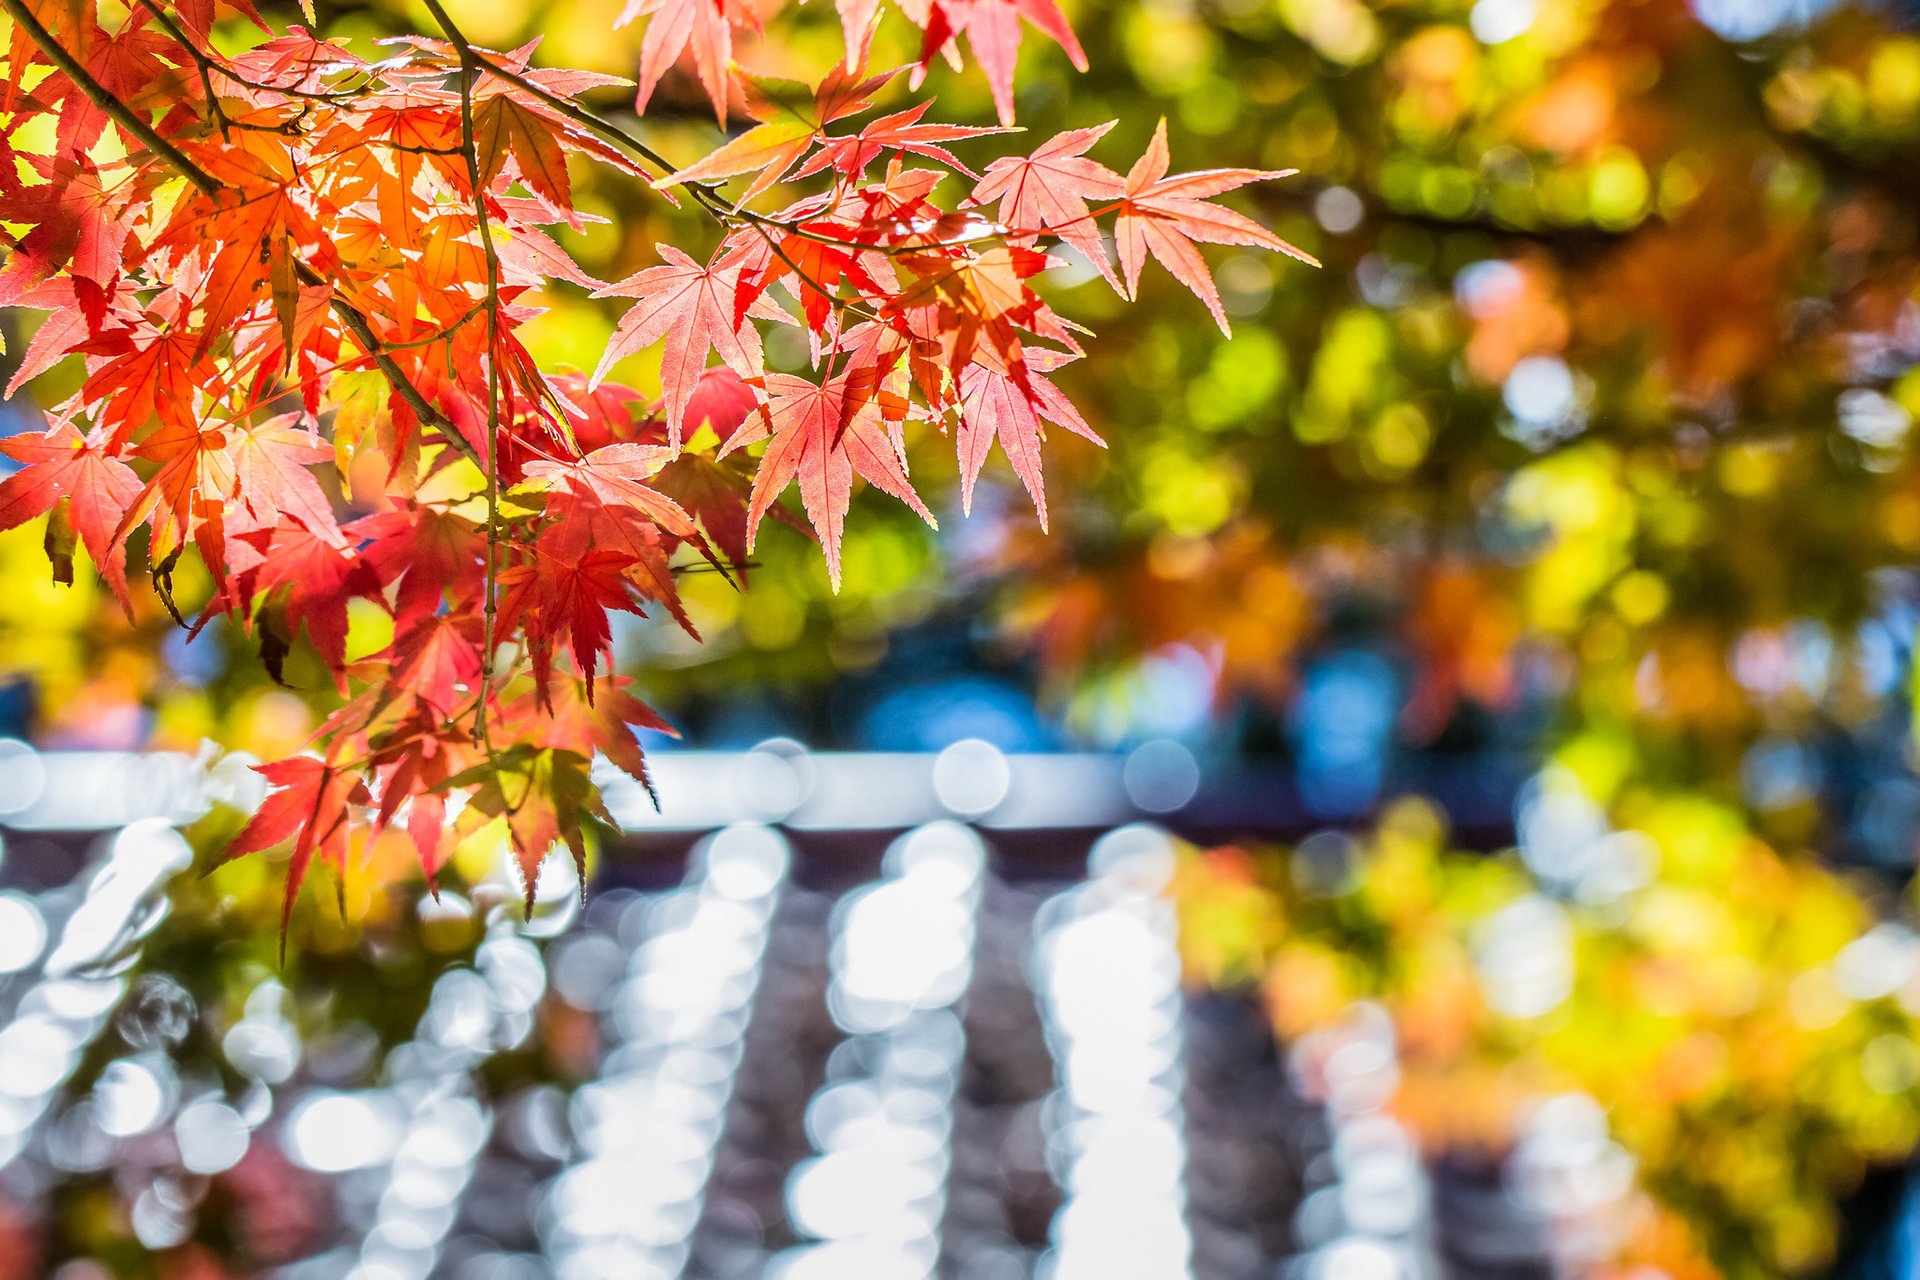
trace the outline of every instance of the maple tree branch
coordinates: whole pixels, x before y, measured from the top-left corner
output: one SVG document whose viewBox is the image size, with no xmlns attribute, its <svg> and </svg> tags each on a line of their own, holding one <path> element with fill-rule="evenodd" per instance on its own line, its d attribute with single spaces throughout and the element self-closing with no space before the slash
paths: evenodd
<svg viewBox="0 0 1920 1280">
<path fill-rule="evenodd" d="M 239 74 L 214 55 L 200 49 L 169 15 L 153 0 L 139 0 L 140 6 L 152 14 L 177 44 L 185 50 L 197 65 L 210 102 L 223 127 L 228 123 L 214 96 L 210 81 L 210 73 L 217 72 L 225 79 L 244 88 L 294 97 L 307 100 L 331 103 L 350 101 L 362 94 L 364 90 L 313 91 L 271 85 L 251 80 Z"/>
<path fill-rule="evenodd" d="M 488 514 L 481 689 L 476 711 L 475 740 L 492 753 L 485 696 L 494 675 L 500 537 L 498 447 L 500 424 L 500 396 L 498 352 L 501 267 L 491 229 L 484 178 L 477 148 L 473 90 L 483 70 L 474 49 L 437 0 L 426 0 L 427 8 L 458 51 L 462 66 L 461 93 L 462 150 L 466 161 L 478 231 L 487 270 L 485 304 L 488 349 L 487 370 L 487 426 L 486 472 Z"/>
<path fill-rule="evenodd" d="M 0 8 L 25 30 L 48 59 L 71 80 L 92 103 L 169 164 L 202 194 L 213 197 L 229 189 L 156 131 L 148 122 L 94 78 L 37 18 L 23 0 L 0 0 Z M 333 284 L 303 262 L 295 262 L 296 272 L 302 284 L 330 289 L 330 307 L 420 421 L 435 427 L 452 446 L 478 464 L 478 453 L 429 402 L 386 352 L 365 315 L 335 292 Z"/>
<path fill-rule="evenodd" d="M 92 103 L 153 152 L 167 161 L 203 194 L 211 196 L 222 188 L 220 183 L 161 135 L 135 111 L 99 83 L 74 56 L 59 43 L 23 0 L 0 0 L 0 6 L 33 40 L 35 44 L 59 70 L 65 73 L 74 84 Z"/>
<path fill-rule="evenodd" d="M 484 56 L 461 37 L 453 41 L 462 52 L 463 64 L 469 58 L 488 73 L 527 92 L 560 114 L 624 146 L 642 159 L 660 169 L 663 176 L 675 172 L 675 166 L 662 155 L 619 125 L 571 100 L 554 93 L 522 74 L 501 66 Z M 703 184 L 685 184 L 698 200 L 703 195 L 717 199 L 717 193 Z M 440 7 L 429 0 L 430 11 Z"/>
<path fill-rule="evenodd" d="M 829 246 L 875 252 L 890 256 L 900 252 L 959 246 L 977 242 L 978 238 L 949 242 L 938 241 L 916 246 L 884 246 L 843 240 L 813 231 L 796 222 L 770 217 L 725 201 L 714 184 L 684 182 L 675 184 L 684 188 L 708 214 L 725 227 L 752 225 L 786 266 L 823 296 L 833 300 L 837 309 L 849 307 L 829 291 L 819 286 L 766 234 L 769 227 Z M 456 47 L 465 66 L 473 62 L 488 73 L 527 92 L 563 116 L 623 146 L 648 163 L 660 169 L 663 178 L 677 171 L 669 160 L 621 126 L 594 111 L 550 91 L 527 76 L 501 66 L 481 54 L 441 18 L 440 5 L 428 0 L 429 6 Z M 851 308 L 873 320 L 879 318 L 870 312 Z"/>
<path fill-rule="evenodd" d="M 209 108 L 224 140 L 230 125 L 213 88 L 211 74 L 213 67 L 211 59 L 200 50 L 180 27 L 152 0 L 141 0 L 142 5 L 195 63 Z"/>
</svg>

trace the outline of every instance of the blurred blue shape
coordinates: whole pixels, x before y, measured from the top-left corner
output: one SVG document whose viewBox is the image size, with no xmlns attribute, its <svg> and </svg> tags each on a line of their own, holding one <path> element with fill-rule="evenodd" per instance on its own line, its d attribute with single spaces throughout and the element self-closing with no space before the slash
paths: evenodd
<svg viewBox="0 0 1920 1280">
<path fill-rule="evenodd" d="M 859 713 L 854 729 L 856 749 L 904 752 L 938 751 L 965 739 L 979 739 L 1009 753 L 1045 750 L 1053 743 L 1027 695 L 1011 682 L 978 675 L 963 675 L 896 686 Z"/>
<path fill-rule="evenodd" d="M 1150 737 L 1180 737 L 1203 731 L 1212 717 L 1217 687 L 1215 669 L 1203 654 L 1187 644 L 1167 645 L 1140 664 L 1140 694 L 1134 711 L 1135 731 Z"/>
<path fill-rule="evenodd" d="M 176 628 L 169 629 L 161 642 L 162 656 L 170 673 L 179 681 L 193 687 L 203 687 L 217 680 L 227 667 L 229 656 L 224 637 L 229 628 L 226 615 L 214 615 L 198 633 Z"/>
<path fill-rule="evenodd" d="M 746 750 L 771 738 L 788 737 L 804 739 L 807 735 L 799 732 L 792 716 L 770 701 L 744 698 L 728 701 L 700 726 L 699 745 L 705 750 Z M 643 730 L 637 735 L 645 750 L 657 750 L 683 744 L 665 734 Z"/>
<path fill-rule="evenodd" d="M 1740 771 L 1748 803 L 1761 812 L 1774 811 L 1811 800 L 1822 785 L 1823 771 L 1819 758 L 1804 745 L 1789 738 L 1771 737 L 1755 743 L 1745 754 Z"/>
<path fill-rule="evenodd" d="M 1785 29 L 1803 26 L 1833 7 L 1831 0 L 1692 0 L 1691 6 L 1702 23 L 1729 42 L 1744 42 L 1757 40 Z"/>
<path fill-rule="evenodd" d="M 1398 698 L 1396 675 L 1387 661 L 1373 652 L 1348 648 L 1328 654 L 1310 663 L 1290 718 L 1302 801 L 1315 816 L 1330 818 L 1349 817 L 1365 811 L 1377 799 L 1382 786 Z"/>
</svg>

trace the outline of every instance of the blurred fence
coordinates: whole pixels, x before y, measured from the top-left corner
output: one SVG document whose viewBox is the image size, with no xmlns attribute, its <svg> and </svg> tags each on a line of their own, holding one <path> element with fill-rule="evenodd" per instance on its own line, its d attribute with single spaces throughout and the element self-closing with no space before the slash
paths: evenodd
<svg viewBox="0 0 1920 1280">
<path fill-rule="evenodd" d="M 935 755 L 815 755 L 778 743 L 741 755 L 666 753 L 655 759 L 662 805 L 608 782 L 628 845 L 609 854 L 584 908 L 564 859 L 549 859 L 541 913 L 524 923 L 509 883 L 418 904 L 423 917 L 470 914 L 481 941 L 437 965 L 412 1033 L 385 1038 L 344 1011 L 319 1025 L 277 978 L 262 976 L 240 1000 L 144 956 L 169 911 L 168 883 L 191 859 L 169 823 L 189 817 L 220 781 L 182 758 L 11 753 L 0 775 L 0 1201 L 21 1240 L 46 1239 L 75 1184 L 113 1186 L 140 1247 L 157 1252 L 212 1238 L 286 1280 L 535 1280 L 539 1277 L 1056 1280 L 1384 1280 L 1544 1273 L 1536 1230 L 1492 1193 L 1438 1220 L 1432 1205 L 1472 1200 L 1471 1179 L 1434 1184 L 1407 1134 L 1382 1110 L 1395 1071 L 1391 1026 L 1362 1007 L 1341 1031 L 1277 1054 L 1261 1013 L 1232 999 L 1182 991 L 1166 882 L 1173 845 L 1151 818 L 1203 829 L 1224 813 L 1265 813 L 1276 833 L 1309 820 L 1256 780 L 1209 793 L 1182 749 L 1116 757 L 1006 757 L 978 742 Z M 257 1186 L 277 1169 L 309 1189 L 292 1221 L 234 1224 L 231 1184 Z M 370 956 L 367 975 L 333 970 L 333 982 L 387 982 Z"/>
</svg>

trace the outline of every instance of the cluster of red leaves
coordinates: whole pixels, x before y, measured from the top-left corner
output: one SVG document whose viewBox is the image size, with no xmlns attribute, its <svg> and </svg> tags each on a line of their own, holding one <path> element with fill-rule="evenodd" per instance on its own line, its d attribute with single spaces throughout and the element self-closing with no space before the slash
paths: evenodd
<svg viewBox="0 0 1920 1280">
<path fill-rule="evenodd" d="M 1078 334 L 1032 287 L 1059 241 L 1130 296 L 1150 252 L 1225 319 L 1194 241 L 1289 249 L 1266 229 L 1203 199 L 1271 175 L 1238 169 L 1168 177 L 1164 130 L 1126 178 L 1085 155 L 1105 129 L 1073 131 L 974 175 L 946 146 L 993 130 L 923 123 L 926 102 L 836 134 L 828 126 L 866 111 L 895 74 L 840 70 L 817 88 L 736 73 L 755 126 L 683 172 L 650 178 L 666 199 L 682 191 L 715 214 L 724 234 L 705 262 L 662 244 L 659 263 L 611 285 L 589 277 L 543 228 L 584 222 L 570 195 L 568 155 L 644 177 L 652 152 L 577 100 L 609 77 L 531 66 L 531 47 L 504 54 L 469 46 L 430 0 L 450 39 L 398 39 L 373 63 L 298 26 L 232 58 L 209 47 L 215 0 L 143 5 L 109 31 L 86 0 L 0 0 L 16 20 L 0 107 L 0 221 L 24 228 L 0 271 L 0 304 L 47 310 L 9 390 L 76 356 L 86 377 L 45 431 L 0 445 L 26 467 L 0 485 L 0 529 L 49 512 L 48 547 L 59 572 L 80 542 L 124 601 L 130 544 L 171 606 L 170 572 L 191 549 L 217 588 L 200 620 L 226 613 L 257 633 L 272 666 L 303 631 L 343 696 L 308 755 L 261 768 L 277 789 L 230 850 L 236 855 L 294 841 L 288 907 L 314 854 L 341 868 L 351 825 L 404 826 L 431 878 L 456 834 L 503 819 L 530 892 L 539 861 L 560 840 L 581 856 L 581 815 L 600 810 L 588 769 L 596 753 L 646 782 L 633 726 L 659 723 L 607 666 L 613 613 L 663 610 L 691 632 L 673 582 L 677 555 L 736 573 L 764 516 L 794 483 L 838 585 L 842 529 L 856 474 L 932 519 L 907 477 L 904 438 L 910 423 L 952 432 L 966 496 L 997 440 L 1045 520 L 1040 451 L 1046 423 L 1098 439 L 1046 375 L 1082 354 Z M 535 291 L 562 284 L 632 301 L 592 379 L 541 369 L 518 337 Z M 1000 86 L 1016 11 L 1071 41 L 1050 0 L 926 7 L 929 56 L 965 29 Z M 663 2 L 642 51 L 641 98 L 688 39 L 704 76 L 726 63 L 732 6 Z M 373 449 L 389 474 L 382 508 L 345 520 L 329 471 Z M 347 660 L 347 605 L 356 598 L 392 614 L 393 644 L 371 657 Z M 808 377 L 767 371 L 761 333 L 770 324 L 800 325 L 813 355 Z M 601 380 L 613 363 L 662 343 L 662 403 Z M 812 180 L 818 189 L 769 214 L 747 204 L 778 183 Z M 477 467 L 483 490 L 442 499 L 444 471 Z M 872 5 L 846 7 L 857 66 Z M 683 445 L 704 424 L 722 441 L 706 454 Z M 753 476 L 726 455 L 760 445 Z M 1120 272 L 1096 226 L 1113 218 Z M 744 194 L 721 199 L 715 184 L 747 175 Z M 248 0 L 218 2 L 257 22 Z"/>
</svg>

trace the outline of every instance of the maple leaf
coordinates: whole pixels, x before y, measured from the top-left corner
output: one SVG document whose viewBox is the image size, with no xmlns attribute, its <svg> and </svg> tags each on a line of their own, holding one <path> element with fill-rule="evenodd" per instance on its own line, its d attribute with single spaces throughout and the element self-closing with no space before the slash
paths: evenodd
<svg viewBox="0 0 1920 1280">
<path fill-rule="evenodd" d="M 597 750 L 653 794 L 654 790 L 633 725 L 676 737 L 677 731 L 630 691 L 635 682 L 631 677 L 609 675 L 592 681 L 555 678 L 548 701 L 544 706 L 523 704 L 508 707 L 508 718 L 522 717 L 529 726 L 527 740 L 531 745 L 565 750 L 587 757 Z"/>
<path fill-rule="evenodd" d="M 621 296 L 639 299 L 620 320 L 589 383 L 597 387 L 615 362 L 665 338 L 661 370 L 670 448 L 677 450 L 686 408 L 711 351 L 743 379 L 757 379 L 764 375 L 764 359 L 758 330 L 735 310 L 741 267 L 717 262 L 704 267 L 673 245 L 657 244 L 664 265 L 645 269 L 594 293 L 595 297 Z"/>
<path fill-rule="evenodd" d="M 223 507 L 238 483 L 225 432 L 217 427 L 203 429 L 199 425 L 168 423 L 152 434 L 134 450 L 139 457 L 162 464 L 121 518 L 112 535 L 117 542 L 131 530 L 151 518 L 148 559 L 157 565 L 169 562 L 194 533 L 208 527 L 208 549 L 216 564 L 223 564 Z"/>
<path fill-rule="evenodd" d="M 1028 347 L 1022 362 L 1004 371 L 976 363 L 961 374 L 960 420 L 955 434 L 961 474 L 963 511 L 969 513 L 974 486 L 991 448 L 996 440 L 1033 500 L 1041 529 L 1047 529 L 1048 517 L 1040 452 L 1043 418 L 1104 447 L 1104 443 L 1068 399 L 1042 375 L 1074 359 L 1070 354 Z"/>
<path fill-rule="evenodd" d="M 1168 177 L 1169 158 L 1164 117 L 1146 151 L 1129 172 L 1114 234 L 1125 278 L 1125 297 L 1134 298 L 1145 256 L 1149 252 L 1205 303 L 1224 335 L 1232 331 L 1205 262 L 1193 246 L 1193 241 L 1262 247 L 1282 252 L 1314 267 L 1318 261 L 1239 213 L 1205 203 L 1207 198 L 1256 182 L 1289 176 L 1294 171 L 1208 170 Z"/>
<path fill-rule="evenodd" d="M 729 574 L 744 574 L 747 563 L 747 489 L 753 485 L 753 477 L 731 459 L 711 459 L 695 453 L 683 453 L 660 473 L 660 492 L 669 494 L 700 524 Z"/>
<path fill-rule="evenodd" d="M 333 505 L 307 467 L 334 461 L 334 450 L 316 434 L 298 427 L 299 414 L 276 417 L 256 426 L 235 426 L 228 448 L 234 470 L 236 495 L 260 520 L 271 521 L 277 512 L 289 515 L 322 540 L 337 548 L 347 544 L 334 516 Z"/>
<path fill-rule="evenodd" d="M 998 201 L 998 219 L 1017 237 L 1029 237 L 1048 229 L 1082 253 L 1118 289 L 1108 254 L 1087 199 L 1110 199 L 1121 195 L 1126 186 L 1118 174 L 1083 154 L 1117 123 L 1111 120 L 1103 125 L 1061 132 L 1026 157 L 1004 157 L 991 162 L 969 198 L 975 205 Z"/>
<path fill-rule="evenodd" d="M 80 52 L 86 75 L 115 100 L 132 105 L 175 100 L 186 80 L 179 67 L 186 61 L 176 46 L 163 35 L 147 28 L 148 13 L 137 8 L 119 28 L 108 30 L 88 20 L 92 35 Z M 62 71 L 56 80 L 69 88 L 61 102 L 57 125 L 57 141 L 61 155 L 79 156 L 92 150 L 112 117 Z M 131 150 L 141 141 L 122 124 L 117 124 L 119 136 Z M 78 5 L 65 6 L 78 17 Z M 50 86 L 43 84 L 37 88 L 45 94 Z"/>
<path fill-rule="evenodd" d="M 851 136 L 822 137 L 820 149 L 792 172 L 795 179 L 811 176 L 829 167 L 849 178 L 858 178 L 884 151 L 912 153 L 930 158 L 971 177 L 978 176 L 941 144 L 1014 131 L 1004 128 L 918 123 L 933 103 L 927 100 L 902 111 L 876 119 Z"/>
<path fill-rule="evenodd" d="M 447 781 L 447 788 L 475 787 L 457 823 L 467 833 L 494 819 L 504 820 L 524 889 L 526 917 L 531 918 L 540 864 L 557 843 L 564 841 L 574 858 L 583 897 L 586 891 L 585 846 L 580 817 L 589 813 L 614 826 L 589 775 L 590 758 L 577 753 L 519 743 Z"/>
<path fill-rule="evenodd" d="M 233 571 L 238 580 L 209 605 L 209 614 L 230 601 L 244 607 L 258 596 L 268 596 L 266 625 L 271 635 L 284 644 L 303 626 L 316 652 L 332 673 L 342 693 L 346 692 L 345 657 L 348 624 L 347 605 L 351 595 L 373 596 L 378 580 L 362 558 L 290 519 L 269 528 L 241 533 L 234 541 Z"/>
<path fill-rule="evenodd" d="M 836 0 L 836 9 L 842 23 L 844 48 L 848 62 L 858 65 L 865 64 L 870 53 L 873 34 L 876 28 L 880 10 L 880 0 Z"/>
<path fill-rule="evenodd" d="M 122 516 L 138 497 L 143 486 L 134 471 L 110 452 L 99 430 L 84 437 L 71 423 L 61 422 L 43 434 L 25 433 L 0 441 L 0 452 L 26 466 L 0 483 L 0 530 L 11 529 L 64 503 L 66 519 L 83 541 L 102 576 L 131 617 L 132 607 L 125 577 L 125 547 L 114 532 Z"/>
<path fill-rule="evenodd" d="M 583 548 L 617 558 L 620 575 L 641 598 L 664 605 L 677 622 L 696 642 L 700 637 L 681 601 L 670 560 L 675 538 L 635 506 L 625 501 L 606 502 L 591 487 L 568 484 L 549 497 L 546 510 L 555 519 L 542 533 L 542 545 L 564 560 Z M 712 560 L 712 556 L 684 511 L 674 518 L 686 532 L 684 536 Z M 664 496 L 655 494 L 653 501 L 670 503 Z"/>
<path fill-rule="evenodd" d="M 370 806 L 373 799 L 364 780 L 356 773 L 312 757 L 303 756 L 252 766 L 275 787 L 225 851 L 226 860 L 261 851 L 291 839 L 295 844 L 288 868 L 281 920 L 281 959 L 284 964 L 287 933 L 294 901 L 316 852 L 342 876 L 345 871 L 350 805 Z"/>
<path fill-rule="evenodd" d="M 338 72 L 364 69 L 367 63 L 344 47 L 318 38 L 309 28 L 295 24 L 289 26 L 285 34 L 267 41 L 229 59 L 230 65 L 247 80 L 297 92 L 315 92 L 325 88 L 325 77 Z"/>
<path fill-rule="evenodd" d="M 703 425 L 710 425 L 720 440 L 727 440 L 759 405 L 756 393 L 735 373 L 724 366 L 705 370 L 686 404 L 682 428 L 683 438 L 689 438 Z"/>
<path fill-rule="evenodd" d="M 523 99 L 519 92 L 510 87 L 483 96 L 473 112 L 474 149 L 478 159 L 483 188 L 492 185 L 510 155 L 526 188 L 557 210 L 571 205 L 571 192 L 565 157 L 548 111 Z"/>
<path fill-rule="evenodd" d="M 771 438 L 760 462 L 749 501 L 747 549 L 750 553 L 760 523 L 771 503 L 792 483 L 798 481 L 803 506 L 822 543 L 833 587 L 838 591 L 841 574 L 840 546 L 855 473 L 904 502 L 934 528 L 938 525 L 910 484 L 903 459 L 884 427 L 877 401 L 850 382 L 851 373 L 843 373 L 819 385 L 792 375 L 769 375 Z"/>
<path fill-rule="evenodd" d="M 636 442 L 651 434 L 665 441 L 664 423 L 656 418 L 653 404 L 633 388 L 617 383 L 603 383 L 589 390 L 586 377 L 582 374 L 564 373 L 551 380 L 567 404 L 566 420 L 574 443 L 579 450 L 588 452 L 613 443 Z M 721 367 L 731 377 L 738 377 Z"/>
<path fill-rule="evenodd" d="M 837 66 L 816 89 L 800 82 L 738 72 L 748 115 L 760 123 L 692 165 L 657 181 L 657 186 L 712 182 L 751 171 L 758 173 L 739 200 L 747 201 L 782 179 L 830 123 L 870 108 L 872 93 L 898 74 L 897 69 L 866 77 L 843 66 Z"/>
<path fill-rule="evenodd" d="M 5 395 L 9 397 L 87 341 L 94 326 L 86 308 L 79 303 L 73 279 L 57 278 L 24 293 L 8 305 L 46 309 L 50 312 L 37 327 L 5 389 Z M 115 322 L 113 327 L 125 327 L 137 317 L 126 310 L 113 310 L 110 303 L 109 320 Z"/>
<path fill-rule="evenodd" d="M 1007 365 L 1018 361 L 1021 348 L 1020 329 L 1060 343 L 1078 355 L 1079 349 L 1071 333 L 1025 282 L 1057 261 L 1038 251 L 1000 244 L 979 254 L 946 250 L 925 254 L 902 255 L 901 262 L 919 277 L 888 304 L 887 311 L 910 337 L 916 381 L 931 405 L 950 399 L 947 382 L 985 350 Z"/>
<path fill-rule="evenodd" d="M 469 614 L 417 615 L 395 634 L 392 644 L 381 656 L 391 663 L 389 682 L 410 692 L 444 715 L 451 716 L 478 686 L 482 668 L 481 646 L 483 641 L 482 620 Z"/>
<path fill-rule="evenodd" d="M 468 608 L 481 597 L 485 572 L 486 540 L 483 528 L 458 513 L 431 506 L 415 505 L 363 517 L 345 527 L 353 538 L 366 540 L 359 556 L 383 587 L 396 587 L 395 611 L 397 624 L 438 611 L 444 601 L 457 610 Z"/>
<path fill-rule="evenodd" d="M 935 54 L 951 47 L 956 37 L 965 31 L 975 57 L 986 74 L 1002 125 L 1014 124 L 1013 75 L 1022 35 L 1020 23 L 1023 17 L 1059 43 L 1077 69 L 1085 72 L 1090 64 L 1056 0 L 936 0 L 928 6 L 919 75 L 923 75 Z M 877 0 L 842 0 L 843 4 L 872 4 Z"/>
<path fill-rule="evenodd" d="M 91 370 L 81 393 L 89 403 L 98 404 L 98 421 L 113 428 L 113 442 L 122 444 L 157 415 L 174 427 L 191 425 L 199 380 L 194 373 L 201 364 L 200 336 L 190 330 L 176 329 L 160 330 L 144 324 L 138 327 L 111 330 L 73 349 L 85 355 L 110 357 Z"/>
<path fill-rule="evenodd" d="M 91 327 L 98 329 L 104 319 L 104 303 L 120 283 L 125 247 L 131 228 L 125 213 L 128 195 L 115 184 L 103 183 L 98 167 L 85 156 L 64 155 L 52 158 L 27 157 L 29 164 L 49 180 L 0 196 L 0 220 L 32 226 L 0 266 L 0 305 L 17 305 L 33 289 L 64 269 L 76 287 L 91 287 L 75 298 L 86 302 Z"/>
<path fill-rule="evenodd" d="M 634 443 L 611 444 L 573 463 L 535 462 L 526 469 L 530 482 L 555 487 L 546 509 L 557 519 L 544 538 L 555 547 L 577 545 L 618 553 L 626 558 L 624 576 L 643 597 L 664 604 L 684 629 L 697 640 L 699 635 L 683 608 L 668 560 L 675 539 L 693 544 L 710 560 L 714 559 L 691 516 L 671 498 L 647 483 L 673 455 L 666 447 Z"/>
<path fill-rule="evenodd" d="M 655 88 L 667 69 L 691 46 L 698 75 L 713 104 L 718 122 L 725 128 L 727 91 L 726 78 L 732 63 L 732 34 L 734 26 L 760 30 L 759 19 L 751 0 L 629 0 L 614 24 L 621 28 L 643 15 L 653 15 L 642 45 L 635 110 L 643 115 Z"/>
<path fill-rule="evenodd" d="M 610 651 L 612 638 L 608 610 L 640 614 L 625 575 L 634 558 L 624 550 L 594 548 L 586 538 L 575 538 L 568 544 L 534 546 L 532 561 L 503 570 L 497 579 L 506 592 L 500 612 L 518 621 L 526 637 L 536 684 L 543 689 L 550 682 L 555 644 L 568 643 L 577 671 L 590 678 L 601 654 Z"/>
<path fill-rule="evenodd" d="M 646 483 L 674 456 L 669 448 L 633 443 L 610 444 L 570 463 L 544 461 L 531 464 L 526 468 L 527 476 L 564 485 L 577 495 L 594 498 L 604 506 L 632 510 L 675 537 L 697 539 L 698 533 L 686 511 L 665 494 Z"/>
<path fill-rule="evenodd" d="M 523 274 L 525 283 L 537 283 L 545 279 L 565 280 L 590 291 L 605 287 L 606 283 L 586 273 L 551 237 L 531 225 L 512 229 L 511 234 L 501 238 L 498 245 L 504 268 Z"/>
<path fill-rule="evenodd" d="M 816 343 L 816 359 L 822 339 L 830 343 L 838 322 L 839 299 L 836 295 L 842 282 L 851 281 L 863 295 L 887 294 L 891 271 L 880 254 L 824 240 L 842 229 L 831 220 L 801 223 L 791 234 L 770 235 L 736 244 L 723 262 L 741 269 L 736 306 L 742 297 L 754 306 L 769 305 L 763 295 L 774 284 L 784 280 L 801 302 L 803 318 Z"/>
<path fill-rule="evenodd" d="M 176 6 L 181 24 L 188 32 L 204 41 L 209 37 L 217 8 L 223 7 L 248 19 L 262 32 L 271 34 L 271 30 L 250 0 L 207 0 L 177 0 Z"/>
<path fill-rule="evenodd" d="M 446 822 L 446 781 L 471 766 L 483 753 L 472 744 L 467 731 L 437 723 L 431 713 L 416 706 L 411 714 L 377 742 L 373 768 L 379 783 L 379 807 L 374 819 L 375 829 L 386 829 L 405 811 L 405 828 L 416 849 L 425 879 L 437 897 L 437 875 L 450 851 L 450 843 L 443 839 Z"/>
</svg>

